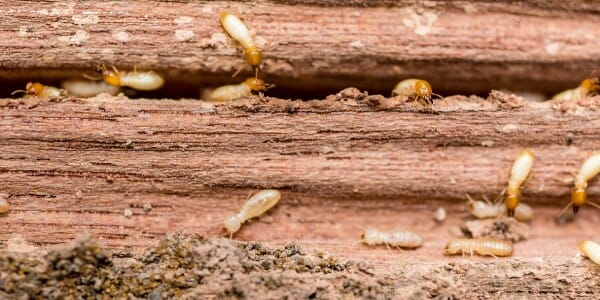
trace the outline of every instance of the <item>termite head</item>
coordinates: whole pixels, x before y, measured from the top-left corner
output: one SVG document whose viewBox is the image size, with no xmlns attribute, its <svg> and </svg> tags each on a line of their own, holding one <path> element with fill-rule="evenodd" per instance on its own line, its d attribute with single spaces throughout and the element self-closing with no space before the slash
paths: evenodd
<svg viewBox="0 0 600 300">
<path fill-rule="evenodd" d="M 585 90 L 590 92 L 595 91 L 600 89 L 600 81 L 598 77 L 589 77 L 591 78 L 587 78 L 582 81 L 579 86 Z"/>
<path fill-rule="evenodd" d="M 96 72 L 97 72 L 102 75 L 103 78 L 105 82 L 111 85 L 116 86 L 120 86 L 120 75 L 118 71 L 114 66 L 111 70 L 107 69 L 105 65 L 101 65 L 96 67 Z"/>
<path fill-rule="evenodd" d="M 232 234 L 236 232 L 240 229 L 241 225 L 236 215 L 229 217 L 224 223 L 224 229 L 230 234 Z"/>
<path fill-rule="evenodd" d="M 227 16 L 232 15 L 228 12 L 224 11 L 220 13 L 220 19 L 222 25 L 224 21 Z"/>
<path fill-rule="evenodd" d="M 378 231 L 373 228 L 367 228 L 361 235 L 361 240 L 366 241 L 372 241 L 377 239 Z"/>
<path fill-rule="evenodd" d="M 589 92 L 600 92 L 600 78 L 598 77 L 591 77 L 593 78 L 588 78 L 589 82 L 590 82 L 591 86 L 589 90 L 591 91 Z"/>
<path fill-rule="evenodd" d="M 578 212 L 580 207 L 585 204 L 587 197 L 587 192 L 585 187 L 575 187 L 572 192 L 571 199 L 572 205 L 573 203 L 573 212 L 576 213 Z"/>
<path fill-rule="evenodd" d="M 27 82 L 25 90 L 17 90 L 12 92 L 11 95 L 13 95 L 17 93 L 23 93 L 29 95 L 38 95 L 42 92 L 44 88 L 44 84 L 39 83 Z"/>
<path fill-rule="evenodd" d="M 256 91 L 265 91 L 273 87 L 273 85 L 265 83 L 262 79 L 261 79 L 253 77 L 246 79 L 244 82 L 251 90 Z"/>
<path fill-rule="evenodd" d="M 461 250 L 460 244 L 456 242 L 452 241 L 449 241 L 446 246 L 445 249 L 445 254 L 448 255 L 459 253 Z"/>
<path fill-rule="evenodd" d="M 477 216 L 477 213 L 487 209 L 488 208 L 488 204 L 487 204 L 482 201 L 476 201 L 472 199 L 469 196 L 468 201 L 468 203 L 467 204 L 470 212 L 475 215 Z"/>
<path fill-rule="evenodd" d="M 40 83 L 36 83 L 29 82 L 26 86 L 26 94 L 31 95 L 37 95 L 41 93 L 43 91 L 44 87 L 45 86 Z"/>
<path fill-rule="evenodd" d="M 418 80 L 415 84 L 415 92 L 418 96 L 419 97 L 423 99 L 428 103 L 432 103 L 431 99 L 432 95 L 432 88 L 429 82 L 428 82 L 424 80 Z"/>
<path fill-rule="evenodd" d="M 505 205 L 508 217 L 514 217 L 514 212 L 519 203 L 520 199 L 520 192 L 517 187 L 517 189 L 510 188 L 507 190 L 507 194 L 505 198 Z"/>
<path fill-rule="evenodd" d="M 255 46 L 250 48 L 245 49 L 245 56 L 246 60 L 254 69 L 258 68 L 262 61 L 262 54 L 259 48 Z"/>
</svg>

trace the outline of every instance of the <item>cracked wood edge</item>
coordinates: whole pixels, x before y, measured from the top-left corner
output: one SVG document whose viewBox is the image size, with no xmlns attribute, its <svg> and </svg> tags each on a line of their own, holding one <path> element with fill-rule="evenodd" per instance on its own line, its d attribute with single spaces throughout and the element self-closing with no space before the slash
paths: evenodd
<svg viewBox="0 0 600 300">
<path fill-rule="evenodd" d="M 62 242 L 83 230 L 90 230 L 104 239 L 114 249 L 138 250 L 166 232 L 180 230 L 218 234 L 221 222 L 227 215 L 237 210 L 250 191 L 265 188 L 280 188 L 288 198 L 285 205 L 292 211 L 303 210 L 301 215 L 316 216 L 300 222 L 283 209 L 275 216 L 287 224 L 241 233 L 241 238 L 268 241 L 282 240 L 280 229 L 294 238 L 321 241 L 335 238 L 328 226 L 345 219 L 348 233 L 357 230 L 348 216 L 363 210 L 379 215 L 384 211 L 428 211 L 434 203 L 463 208 L 465 193 L 486 194 L 492 199 L 506 184 L 510 167 L 517 154 L 525 148 L 531 148 L 537 156 L 532 176 L 523 188 L 523 200 L 533 205 L 553 208 L 548 218 L 567 202 L 572 183 L 572 173 L 577 171 L 586 156 L 596 150 L 600 123 L 597 113 L 600 97 L 571 102 L 528 103 L 516 96 L 493 92 L 487 99 L 457 96 L 438 100 L 431 110 L 402 98 L 387 98 L 347 89 L 326 99 L 305 102 L 253 97 L 220 106 L 193 100 L 171 101 L 131 100 L 103 95 L 92 99 L 0 100 L 0 185 L 14 208 L 5 219 L 8 229 L 0 234 L 0 240 L 8 240 L 12 232 L 24 234 L 35 243 L 45 245 Z M 589 193 L 592 198 L 600 195 L 600 187 L 590 181 Z M 387 220 L 370 219 L 374 223 L 392 225 L 396 217 L 390 216 Z M 326 204 L 327 212 L 317 213 L 310 209 Z M 405 224 L 410 228 L 417 219 L 409 216 Z M 151 213 L 141 209 L 146 202 L 152 205 Z M 133 218 L 124 217 L 125 208 L 133 211 Z"/>
<path fill-rule="evenodd" d="M 598 292 L 598 268 L 578 255 L 577 242 L 597 237 L 600 223 L 593 210 L 585 206 L 575 222 L 559 227 L 552 219 L 568 199 L 571 174 L 579 168 L 584 158 L 598 146 L 600 96 L 575 102 L 528 103 L 515 96 L 494 92 L 486 99 L 456 96 L 436 101 L 432 111 L 401 98 L 386 98 L 349 89 L 320 101 L 292 101 L 270 98 L 250 98 L 219 106 L 195 100 L 169 101 L 136 100 L 102 95 L 92 99 L 0 100 L 0 185 L 13 209 L 0 219 L 4 229 L 0 234 L 1 244 L 11 244 L 15 234 L 42 248 L 66 242 L 88 230 L 111 251 L 138 253 L 166 233 L 183 230 L 212 237 L 222 235 L 220 227 L 225 217 L 236 212 L 250 193 L 262 188 L 281 188 L 284 195 L 278 206 L 262 217 L 244 225 L 234 238 L 277 245 L 293 241 L 310 251 L 320 249 L 354 261 L 369 261 L 377 275 L 393 282 L 399 295 L 473 295 L 503 298 L 531 295 L 585 297 Z M 534 206 L 536 216 L 531 224 L 531 239 L 515 245 L 514 257 L 503 259 L 445 257 L 441 251 L 452 233 L 466 218 L 463 193 L 496 195 L 506 182 L 512 160 L 525 147 L 533 149 L 537 157 L 532 178 L 525 184 L 523 200 Z M 415 252 L 362 246 L 357 242 L 363 229 L 373 225 L 383 230 L 403 228 L 423 234 L 426 243 Z M 448 210 L 448 219 L 440 226 L 431 219 L 437 206 Z M 590 197 L 598 197 L 600 189 L 593 181 L 590 185 Z M 126 208 L 132 211 L 131 218 L 124 215 Z"/>
<path fill-rule="evenodd" d="M 290 88 L 302 88 L 308 85 L 329 89 L 346 87 L 350 81 L 359 87 L 382 91 L 390 90 L 398 80 L 408 77 L 422 77 L 428 79 L 437 90 L 486 92 L 493 88 L 524 89 L 552 92 L 573 86 L 597 67 L 600 55 L 600 27 L 596 26 L 600 20 L 597 9 L 583 1 L 542 3 L 534 1 L 515 3 L 463 2 L 447 3 L 434 1 L 418 4 L 400 4 L 385 8 L 352 6 L 356 1 L 340 4 L 349 6 L 330 8 L 327 1 L 309 1 L 302 5 L 295 1 L 263 1 L 255 3 L 245 3 L 226 1 L 149 1 L 133 0 L 115 5 L 102 1 L 68 2 L 0 1 L 6 9 L 0 24 L 0 37 L 3 47 L 0 63 L 4 79 L 41 77 L 45 78 L 77 76 L 101 62 L 127 67 L 158 70 L 172 80 L 199 82 L 203 85 L 217 85 L 242 64 L 240 53 L 225 37 L 218 21 L 218 14 L 225 9 L 244 16 L 250 28 L 257 32 L 257 40 L 265 53 L 265 76 L 270 82 Z M 366 1 L 367 6 L 386 4 L 375 1 Z"/>
</svg>

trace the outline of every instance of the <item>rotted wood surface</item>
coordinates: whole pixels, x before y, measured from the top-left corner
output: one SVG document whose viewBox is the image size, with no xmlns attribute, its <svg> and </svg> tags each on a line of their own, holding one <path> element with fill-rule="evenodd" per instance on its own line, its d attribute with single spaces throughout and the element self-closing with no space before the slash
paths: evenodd
<svg viewBox="0 0 600 300">
<path fill-rule="evenodd" d="M 597 6 L 585 1 L 494 1 L 449 2 L 445 1 L 408 2 L 394 1 L 263 1 L 242 2 L 222 1 L 133 1 L 118 2 L 94 1 L 0 1 L 3 17 L 0 23 L 0 66 L 5 80 L 77 76 L 101 62 L 127 68 L 156 69 L 176 82 L 203 86 L 223 84 L 242 63 L 240 51 L 230 43 L 220 27 L 218 16 L 221 11 L 228 10 L 244 17 L 249 27 L 257 33 L 256 40 L 265 52 L 264 74 L 267 79 L 281 87 L 303 89 L 309 85 L 314 89 L 334 91 L 351 85 L 387 93 L 398 80 L 408 77 L 422 77 L 428 79 L 438 91 L 486 93 L 491 89 L 531 90 L 550 93 L 573 86 L 599 66 L 600 48 L 600 16 Z"/>
<path fill-rule="evenodd" d="M 512 161 L 525 148 L 531 148 L 537 156 L 532 175 L 523 190 L 524 200 L 535 205 L 560 207 L 567 201 L 573 178 L 586 156 L 597 149 L 600 121 L 596 113 L 598 97 L 575 103 L 528 103 L 520 98 L 495 92 L 488 99 L 453 97 L 437 101 L 432 112 L 416 103 L 364 94 L 349 88 L 323 101 L 289 101 L 270 98 L 265 102 L 255 98 L 220 106 L 192 100 L 174 101 L 129 100 L 122 98 L 69 99 L 58 102 L 3 100 L 0 163 L 0 185 L 14 205 L 13 212 L 5 219 L 12 228 L 0 234 L 4 240 L 14 231 L 25 233 L 41 244 L 63 241 L 80 228 L 95 228 L 107 237 L 109 246 L 132 247 L 130 236 L 142 237 L 143 244 L 166 231 L 181 229 L 196 231 L 211 228 L 215 231 L 225 215 L 234 212 L 250 191 L 262 188 L 277 188 L 286 192 L 292 203 L 345 203 L 364 202 L 358 209 L 376 200 L 389 209 L 401 204 L 419 208 L 432 199 L 446 203 L 463 203 L 465 194 L 496 196 L 505 186 Z M 49 225 L 62 234 L 51 234 L 35 230 L 41 224 Z M 123 218 L 123 211 L 131 205 L 137 217 L 130 219 Z M 589 190 L 590 197 L 600 196 L 600 186 L 591 183 Z M 152 215 L 140 210 L 145 201 L 152 204 Z M 249 239 L 270 240 L 257 231 Z M 356 210 L 350 205 L 346 213 L 351 217 Z M 326 238 L 323 233 L 306 238 Z"/>
<path fill-rule="evenodd" d="M 573 172 L 577 171 L 584 158 L 598 148 L 600 96 L 575 102 L 530 103 L 511 95 L 493 92 L 487 99 L 457 96 L 438 100 L 431 109 L 401 98 L 386 98 L 348 89 L 320 101 L 294 101 L 254 97 L 220 106 L 193 100 L 129 100 L 123 97 L 100 96 L 92 99 L 0 100 L 0 193 L 8 193 L 12 211 L 1 219 L 0 242 L 10 247 L 17 235 L 34 245 L 44 247 L 65 242 L 88 230 L 113 252 L 139 252 L 168 232 L 183 230 L 211 237 L 222 235 L 221 222 L 240 208 L 249 193 L 264 188 L 280 188 L 284 195 L 279 205 L 267 215 L 242 227 L 235 239 L 277 244 L 293 241 L 309 251 L 320 249 L 354 261 L 366 261 L 374 266 L 373 273 L 389 278 L 400 289 L 430 295 L 486 295 L 496 297 L 543 295 L 582 297 L 598 292 L 597 267 L 578 256 L 577 242 L 598 237 L 600 221 L 596 210 L 585 206 L 575 222 L 560 227 L 552 219 L 567 201 Z M 527 147 L 537 155 L 532 176 L 523 189 L 523 199 L 534 207 L 536 214 L 528 241 L 516 244 L 514 257 L 506 259 L 443 257 L 442 248 L 466 217 L 464 194 L 496 196 L 504 187 L 514 156 Z M 423 234 L 426 245 L 415 251 L 389 250 L 384 247 L 369 248 L 358 243 L 362 230 L 370 225 L 382 229 L 404 228 Z M 445 207 L 450 217 L 441 225 L 431 219 L 436 207 Z M 600 196 L 600 186 L 591 182 L 589 191 L 591 199 Z"/>
</svg>

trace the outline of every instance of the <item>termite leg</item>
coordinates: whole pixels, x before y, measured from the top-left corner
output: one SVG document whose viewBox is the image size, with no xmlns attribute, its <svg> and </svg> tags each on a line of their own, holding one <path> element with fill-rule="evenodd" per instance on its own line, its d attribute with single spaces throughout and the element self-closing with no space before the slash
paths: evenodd
<svg viewBox="0 0 600 300">
<path fill-rule="evenodd" d="M 13 95 L 17 93 L 27 93 L 27 91 L 25 90 L 16 90 L 12 92 L 11 95 Z"/>
<path fill-rule="evenodd" d="M 514 209 L 512 210 L 507 210 L 507 216 L 510 217 L 514 217 Z M 500 214 L 499 215 L 500 217 Z"/>
<path fill-rule="evenodd" d="M 119 72 L 117 68 L 113 65 L 112 64 L 112 68 L 115 73 L 115 74 L 119 74 Z"/>
<path fill-rule="evenodd" d="M 266 102 L 266 98 L 264 97 L 264 93 L 261 91 L 259 91 L 259 98 L 262 102 Z"/>
<path fill-rule="evenodd" d="M 90 80 L 94 80 L 94 81 L 103 79 L 103 77 L 101 76 L 93 76 L 83 73 L 82 76 L 87 79 Z"/>
<path fill-rule="evenodd" d="M 497 215 L 495 219 L 496 221 L 502 217 L 505 212 L 506 212 L 507 216 L 509 216 L 510 218 L 510 216 L 507 211 L 506 207 L 503 206 L 502 210 L 500 210 L 500 211 Z"/>
</svg>

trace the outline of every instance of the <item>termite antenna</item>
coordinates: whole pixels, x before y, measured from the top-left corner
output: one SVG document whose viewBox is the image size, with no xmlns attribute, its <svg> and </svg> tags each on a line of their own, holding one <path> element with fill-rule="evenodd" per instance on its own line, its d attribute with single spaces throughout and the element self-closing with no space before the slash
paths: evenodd
<svg viewBox="0 0 600 300">
<path fill-rule="evenodd" d="M 505 187 L 498 196 L 494 199 L 492 203 L 495 204 L 499 203 L 501 199 L 505 194 L 507 190 Z"/>
<path fill-rule="evenodd" d="M 276 85 L 271 83 L 265 83 L 265 86 L 264 91 L 267 91 L 268 90 L 276 87 Z"/>
<path fill-rule="evenodd" d="M 365 231 L 367 230 L 367 228 L 360 225 L 354 224 L 353 226 L 360 229 L 360 230 Z"/>
<path fill-rule="evenodd" d="M 16 90 L 12 92 L 11 95 L 14 95 L 18 93 L 22 93 L 26 94 L 29 92 L 26 90 Z"/>
<path fill-rule="evenodd" d="M 587 200 L 587 203 L 597 208 L 600 208 L 600 204 L 598 204 L 594 202 Z"/>
<path fill-rule="evenodd" d="M 488 205 L 492 205 L 493 204 L 486 195 L 482 193 L 481 196 L 481 197 Z"/>
<path fill-rule="evenodd" d="M 119 72 L 117 68 L 113 65 L 111 67 L 115 73 L 115 74 L 119 74 Z"/>
<path fill-rule="evenodd" d="M 443 99 L 444 97 L 436 93 L 431 92 L 433 93 L 431 94 L 435 96 L 439 98 L 437 99 Z"/>
<path fill-rule="evenodd" d="M 573 202 L 570 202 L 567 204 L 568 205 L 564 207 L 559 214 L 558 213 L 557 219 L 560 219 L 569 208 L 570 207 L 573 205 Z"/>
<path fill-rule="evenodd" d="M 246 65 L 244 64 L 240 66 L 236 71 L 236 72 L 233 73 L 231 77 L 233 78 L 237 76 L 245 67 Z"/>
<path fill-rule="evenodd" d="M 94 76 L 87 74 L 83 73 L 82 76 L 87 79 L 89 80 L 98 81 L 96 80 L 101 80 L 104 78 L 101 76 Z"/>
<path fill-rule="evenodd" d="M 103 62 L 102 64 L 96 65 L 96 72 L 102 74 L 106 71 L 107 71 L 106 65 Z"/>
<path fill-rule="evenodd" d="M 467 192 L 465 195 L 469 203 L 473 203 L 475 202 Z"/>
</svg>

